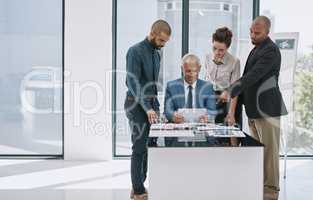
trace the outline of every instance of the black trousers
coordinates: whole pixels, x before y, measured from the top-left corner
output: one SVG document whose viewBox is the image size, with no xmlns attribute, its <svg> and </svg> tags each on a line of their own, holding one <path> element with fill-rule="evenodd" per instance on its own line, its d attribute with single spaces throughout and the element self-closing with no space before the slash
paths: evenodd
<svg viewBox="0 0 313 200">
<path fill-rule="evenodd" d="M 218 112 L 218 113 L 215 118 L 215 123 L 224 124 L 225 124 L 225 119 L 228 113 L 229 107 L 230 107 L 230 103 L 224 103 L 220 102 L 216 104 L 216 108 Z M 237 103 L 235 114 L 235 119 L 236 123 L 241 130 L 242 127 L 242 105 L 238 104 Z M 221 94 L 221 91 L 215 91 L 215 95 L 218 96 Z"/>
<path fill-rule="evenodd" d="M 216 108 L 218 112 L 218 113 L 215 118 L 215 123 L 227 125 L 225 122 L 225 119 L 228 113 L 229 107 L 230 107 L 230 103 L 226 102 L 224 103 L 220 102 L 216 104 Z M 238 128 L 242 129 L 242 108 L 241 104 L 237 104 L 235 114 L 235 118 L 236 124 L 238 127 Z M 230 140 L 227 138 L 220 138 L 218 139 L 220 144 L 226 144 L 226 145 L 230 144 Z M 219 91 L 217 91 L 215 92 L 216 96 L 218 96 L 222 93 Z"/>
</svg>

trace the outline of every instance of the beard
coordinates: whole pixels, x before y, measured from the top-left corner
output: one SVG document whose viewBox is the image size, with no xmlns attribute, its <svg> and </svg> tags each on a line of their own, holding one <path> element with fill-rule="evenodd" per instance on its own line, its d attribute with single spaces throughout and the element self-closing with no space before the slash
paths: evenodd
<svg viewBox="0 0 313 200">
<path fill-rule="evenodd" d="M 251 43 L 254 45 L 257 45 L 257 42 L 252 40 L 251 39 Z"/>
<path fill-rule="evenodd" d="M 161 45 L 157 45 L 156 40 L 155 42 L 155 38 L 153 38 L 152 40 L 151 38 L 151 43 L 154 47 L 155 48 L 158 50 L 159 50 L 164 46 Z"/>
<path fill-rule="evenodd" d="M 267 35 L 266 37 L 260 38 L 257 40 L 252 40 L 251 38 L 251 43 L 254 45 L 258 46 L 259 45 L 268 38 Z"/>
</svg>

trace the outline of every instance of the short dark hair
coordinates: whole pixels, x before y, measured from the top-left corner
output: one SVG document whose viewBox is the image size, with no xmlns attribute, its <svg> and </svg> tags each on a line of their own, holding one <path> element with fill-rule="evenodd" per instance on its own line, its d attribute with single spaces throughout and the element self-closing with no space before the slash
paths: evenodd
<svg viewBox="0 0 313 200">
<path fill-rule="evenodd" d="M 212 42 L 216 41 L 222 43 L 226 44 L 226 47 L 229 48 L 231 44 L 232 40 L 232 36 L 233 36 L 232 32 L 229 28 L 225 27 L 220 27 L 222 28 L 218 28 L 215 32 L 214 34 L 213 32 Z"/>
<path fill-rule="evenodd" d="M 253 22 L 255 24 L 260 23 L 258 22 L 263 22 L 268 33 L 270 32 L 271 24 L 271 20 L 267 17 L 263 15 L 259 16 L 257 16 Z"/>
<path fill-rule="evenodd" d="M 170 25 L 164 20 L 160 19 L 156 21 L 155 21 L 152 26 L 151 28 L 151 32 L 158 34 L 162 32 L 170 36 L 171 34 L 171 29 Z"/>
</svg>

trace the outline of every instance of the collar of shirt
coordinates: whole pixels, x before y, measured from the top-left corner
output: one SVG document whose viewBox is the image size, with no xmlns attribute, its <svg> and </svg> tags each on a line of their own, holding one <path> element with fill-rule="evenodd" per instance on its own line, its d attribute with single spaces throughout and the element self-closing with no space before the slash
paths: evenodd
<svg viewBox="0 0 313 200">
<path fill-rule="evenodd" d="M 190 84 L 188 83 L 184 80 L 184 85 L 185 91 L 188 91 L 190 89 L 188 88 Z M 191 85 L 194 91 L 195 87 L 196 89 L 197 80 Z"/>
<path fill-rule="evenodd" d="M 227 59 L 228 61 L 227 57 L 228 59 L 229 54 L 227 51 L 221 61 L 221 64 L 224 64 L 222 65 L 227 64 Z M 213 53 L 211 57 L 213 63 L 215 63 L 217 65 L 219 65 L 214 62 L 214 55 Z"/>
<path fill-rule="evenodd" d="M 156 49 L 153 45 L 148 39 L 148 37 L 146 37 L 144 41 L 144 44 L 152 51 L 156 50 Z"/>
<path fill-rule="evenodd" d="M 192 107 L 195 108 L 196 106 L 196 97 L 195 97 L 196 95 L 195 90 L 197 82 L 197 80 L 191 85 L 192 87 L 192 99 L 193 99 L 192 103 Z M 190 84 L 188 83 L 184 80 L 185 97 L 185 102 L 187 103 L 188 96 L 189 90 L 189 88 L 188 88 Z"/>
</svg>

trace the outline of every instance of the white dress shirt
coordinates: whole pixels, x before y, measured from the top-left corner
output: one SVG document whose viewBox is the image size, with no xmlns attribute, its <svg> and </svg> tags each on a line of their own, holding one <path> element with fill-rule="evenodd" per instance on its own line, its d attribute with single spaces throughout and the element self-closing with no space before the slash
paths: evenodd
<svg viewBox="0 0 313 200">
<path fill-rule="evenodd" d="M 193 96 L 192 103 L 192 107 L 195 108 L 196 108 L 196 99 L 195 95 L 196 97 L 195 92 L 196 88 L 197 80 L 191 85 L 192 87 L 192 98 Z M 190 84 L 188 83 L 184 80 L 185 97 L 185 105 L 187 104 L 189 89 L 190 88 L 188 88 Z"/>
<path fill-rule="evenodd" d="M 214 57 L 213 54 L 207 54 L 205 60 L 206 77 L 205 78 L 206 80 L 211 82 L 215 91 L 222 91 L 227 88 L 233 83 L 240 78 L 240 63 L 239 59 L 238 59 L 230 54 L 230 53 L 226 52 L 226 53 L 222 60 L 220 65 L 218 65 L 213 61 Z"/>
</svg>

